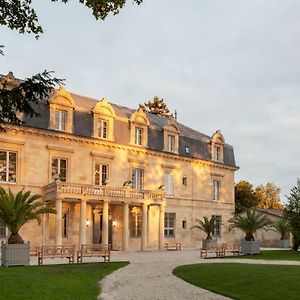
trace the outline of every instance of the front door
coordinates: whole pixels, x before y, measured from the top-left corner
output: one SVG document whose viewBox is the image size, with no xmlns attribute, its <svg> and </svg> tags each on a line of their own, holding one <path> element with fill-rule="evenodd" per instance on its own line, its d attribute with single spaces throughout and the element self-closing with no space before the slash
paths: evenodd
<svg viewBox="0 0 300 300">
<path fill-rule="evenodd" d="M 93 215 L 93 243 L 95 244 L 102 243 L 102 230 L 103 216 L 102 211 L 96 211 Z M 112 218 L 109 218 L 108 223 L 108 243 L 112 245 L 113 239 L 113 223 Z"/>
</svg>

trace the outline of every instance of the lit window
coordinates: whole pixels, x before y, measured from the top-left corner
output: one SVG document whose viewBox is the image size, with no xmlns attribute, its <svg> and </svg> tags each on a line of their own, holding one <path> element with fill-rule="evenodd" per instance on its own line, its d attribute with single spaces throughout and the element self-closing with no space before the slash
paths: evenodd
<svg viewBox="0 0 300 300">
<path fill-rule="evenodd" d="M 17 157 L 17 153 L 8 151 L 0 151 L 0 181 L 5 182 L 16 182 L 16 169 Z"/>
<path fill-rule="evenodd" d="M 0 238 L 5 238 L 7 235 L 7 233 L 5 225 L 0 223 Z"/>
<path fill-rule="evenodd" d="M 135 127 L 135 139 L 134 141 L 136 145 L 142 145 L 142 135 L 143 129 L 139 127 Z"/>
<path fill-rule="evenodd" d="M 167 148 L 169 152 L 174 152 L 175 150 L 175 136 L 173 135 L 168 135 L 168 146 Z"/>
<path fill-rule="evenodd" d="M 215 218 L 215 225 L 213 235 L 215 237 L 221 237 L 221 228 L 222 220 L 222 216 L 218 215 L 214 215 L 213 217 Z"/>
<path fill-rule="evenodd" d="M 98 137 L 100 138 L 107 139 L 108 131 L 108 121 L 102 119 L 98 119 L 98 126 L 97 124 L 98 132 Z"/>
<path fill-rule="evenodd" d="M 174 213 L 165 213 L 164 227 L 164 235 L 167 237 L 174 237 L 175 235 L 175 228 L 176 214 Z"/>
<path fill-rule="evenodd" d="M 108 184 L 109 174 L 109 166 L 104 164 L 96 164 L 95 167 L 95 185 L 106 185 Z"/>
<path fill-rule="evenodd" d="M 142 226 L 142 215 L 140 210 L 139 210 L 134 207 L 131 211 L 130 214 L 130 236 L 133 237 L 139 237 L 141 236 Z"/>
<path fill-rule="evenodd" d="M 213 187 L 212 196 L 213 200 L 220 200 L 221 186 L 221 181 L 217 180 L 213 180 Z"/>
<path fill-rule="evenodd" d="M 173 175 L 171 174 L 165 174 L 165 191 L 166 195 L 171 196 L 175 195 L 174 194 L 174 182 Z"/>
<path fill-rule="evenodd" d="M 65 131 L 66 129 L 66 120 L 67 112 L 63 110 L 56 109 L 55 112 L 55 118 L 54 129 L 62 131 Z"/>
<path fill-rule="evenodd" d="M 143 189 L 144 183 L 144 170 L 139 168 L 132 168 L 132 188 L 135 189 Z"/>
<path fill-rule="evenodd" d="M 182 182 L 183 186 L 185 186 L 186 188 L 187 184 L 187 177 L 185 176 L 182 177 Z"/>
<path fill-rule="evenodd" d="M 63 182 L 66 182 L 67 178 L 67 159 L 59 158 L 52 158 L 52 179 L 55 179 L 57 175 L 58 177 L 58 179 Z"/>
</svg>

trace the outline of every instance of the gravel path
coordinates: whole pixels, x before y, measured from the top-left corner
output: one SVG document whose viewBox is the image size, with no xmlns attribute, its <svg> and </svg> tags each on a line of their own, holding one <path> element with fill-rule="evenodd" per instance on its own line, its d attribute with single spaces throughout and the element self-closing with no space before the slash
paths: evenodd
<svg viewBox="0 0 300 300">
<path fill-rule="evenodd" d="M 116 252 L 112 253 L 112 261 L 128 261 L 131 263 L 127 267 L 119 269 L 106 277 L 100 282 L 102 292 L 98 299 L 107 300 L 184 300 L 202 299 L 200 300 L 231 299 L 213 293 L 190 284 L 177 277 L 172 274 L 172 270 L 177 266 L 187 264 L 200 263 L 199 251 L 193 250 L 185 250 L 183 251 L 176 251 L 134 252 Z"/>
</svg>

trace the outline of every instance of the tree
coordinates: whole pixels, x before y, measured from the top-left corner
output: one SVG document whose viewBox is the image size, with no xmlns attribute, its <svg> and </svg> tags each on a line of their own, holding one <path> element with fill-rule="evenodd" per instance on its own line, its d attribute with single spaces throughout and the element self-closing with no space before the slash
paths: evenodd
<svg viewBox="0 0 300 300">
<path fill-rule="evenodd" d="M 291 229 L 290 225 L 287 219 L 282 218 L 278 220 L 277 221 L 277 222 L 272 225 L 274 226 L 272 226 L 276 232 L 277 231 L 281 236 L 281 240 L 285 240 L 289 239 L 289 237 Z"/>
<path fill-rule="evenodd" d="M 203 220 L 203 221 L 199 219 L 196 218 L 195 221 L 200 225 L 195 225 L 191 228 L 197 228 L 201 230 L 202 231 L 207 234 L 206 240 L 210 240 L 212 239 L 212 235 L 214 231 L 215 225 L 215 218 L 213 215 L 210 220 L 206 217 L 204 215 Z"/>
<path fill-rule="evenodd" d="M 34 110 L 32 104 L 39 103 L 46 96 L 48 96 L 56 85 L 61 85 L 63 81 L 57 78 L 52 78 L 52 72 L 44 71 L 22 81 L 15 81 L 14 87 L 8 88 L 7 82 L 7 78 L 0 81 L 0 130 L 4 130 L 1 124 L 9 123 L 22 124 L 22 119 L 18 116 L 23 114 L 30 117 L 39 116 Z M 5 26 L 12 30 L 16 30 L 21 34 L 27 33 L 32 34 L 38 39 L 39 35 L 43 33 L 43 29 L 38 20 L 38 17 L 35 10 L 32 6 L 32 0 L 20 0 L 16 1 L 8 0 L 0 0 L 0 25 Z M 95 18 L 104 20 L 111 12 L 114 15 L 118 14 L 125 4 L 127 0 L 77 0 L 82 4 L 91 9 Z M 50 0 L 53 2 L 59 2 L 68 3 L 70 0 Z M 131 0 L 137 4 L 141 4 L 144 0 Z M 0 44 L 0 55 L 3 55 L 2 47 Z"/>
<path fill-rule="evenodd" d="M 272 209 L 278 209 L 280 210 L 284 208 L 280 202 L 280 188 L 278 187 L 273 183 L 268 183 L 265 185 L 259 185 L 255 190 L 256 195 L 258 199 L 258 203 L 257 207 L 259 208 Z"/>
<path fill-rule="evenodd" d="M 8 192 L 0 186 L 0 219 L 3 224 L 8 228 L 11 234 L 8 240 L 8 244 L 23 244 L 24 242 L 22 238 L 19 234 L 19 231 L 24 224 L 31 220 L 36 220 L 40 225 L 41 221 L 41 215 L 45 213 L 56 213 L 55 209 L 49 207 L 47 203 L 43 201 L 36 201 L 42 196 L 38 195 L 29 196 L 32 194 L 28 191 L 23 194 L 23 190 L 14 195 L 9 188 Z"/>
<path fill-rule="evenodd" d="M 241 181 L 236 184 L 235 185 L 235 209 L 236 213 L 239 213 L 243 211 L 247 208 L 256 207 L 258 203 L 258 199 L 253 188 L 253 185 L 247 181 Z"/>
<path fill-rule="evenodd" d="M 271 226 L 272 222 L 254 208 L 248 208 L 243 212 L 241 213 L 236 215 L 228 221 L 230 222 L 229 230 L 233 230 L 231 229 L 235 228 L 239 229 L 245 233 L 245 240 L 248 241 L 254 241 L 254 234 L 257 230 L 262 229 L 266 229 L 270 224 Z"/>
<path fill-rule="evenodd" d="M 159 99 L 159 97 L 155 96 L 152 101 L 145 102 L 143 105 L 141 104 L 138 106 L 141 108 L 145 111 L 147 111 L 152 114 L 159 115 L 167 118 L 171 117 L 170 111 L 169 110 L 163 99 Z"/>
<path fill-rule="evenodd" d="M 293 250 L 297 252 L 300 245 L 300 180 L 298 177 L 297 181 L 297 184 L 291 189 L 290 194 L 289 196 L 286 196 L 288 202 L 287 203 L 284 210 L 284 214 L 288 220 L 290 224 L 293 237 Z"/>
</svg>

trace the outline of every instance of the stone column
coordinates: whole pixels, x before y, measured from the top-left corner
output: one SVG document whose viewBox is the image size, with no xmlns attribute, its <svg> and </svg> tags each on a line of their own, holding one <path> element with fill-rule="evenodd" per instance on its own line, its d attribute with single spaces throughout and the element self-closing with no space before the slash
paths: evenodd
<svg viewBox="0 0 300 300">
<path fill-rule="evenodd" d="M 80 202 L 80 241 L 79 239 L 80 245 L 82 245 L 86 244 L 86 209 L 86 199 L 82 198 Z"/>
<path fill-rule="evenodd" d="M 128 251 L 129 239 L 129 229 L 128 231 L 129 225 L 129 205 L 128 203 L 124 203 L 123 210 L 123 243 L 122 247 L 123 251 Z"/>
<path fill-rule="evenodd" d="M 55 241 L 55 245 L 62 245 L 62 199 L 56 199 L 55 207 L 56 211 L 56 228 Z"/>
<path fill-rule="evenodd" d="M 160 205 L 159 223 L 159 249 L 162 250 L 164 249 L 164 222 L 165 208 L 164 203 Z"/>
<path fill-rule="evenodd" d="M 107 201 L 103 201 L 103 212 L 102 229 L 102 243 L 104 244 L 108 244 L 108 222 L 109 222 L 108 218 L 108 214 L 109 206 Z"/>
<path fill-rule="evenodd" d="M 141 246 L 141 250 L 143 251 L 147 249 L 147 236 L 148 228 L 147 230 L 148 220 L 148 207 L 147 203 L 143 203 L 142 214 L 142 229 Z"/>
</svg>

